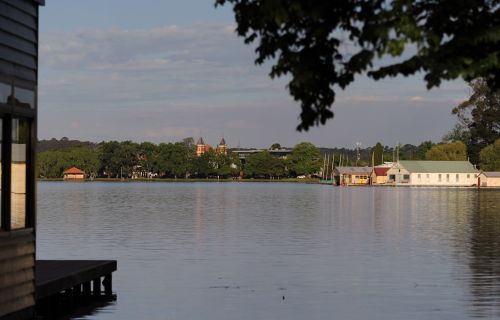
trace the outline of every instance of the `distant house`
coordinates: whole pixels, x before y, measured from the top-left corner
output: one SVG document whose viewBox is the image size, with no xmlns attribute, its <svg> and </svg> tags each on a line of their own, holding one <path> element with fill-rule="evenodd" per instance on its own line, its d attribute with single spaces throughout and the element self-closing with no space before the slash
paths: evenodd
<svg viewBox="0 0 500 320">
<path fill-rule="evenodd" d="M 388 179 L 387 176 L 387 171 L 391 168 L 389 167 L 380 167 L 376 166 L 378 167 L 374 167 L 371 174 L 371 183 L 374 184 L 386 184 Z"/>
<path fill-rule="evenodd" d="M 370 176 L 372 172 L 372 167 L 336 167 L 334 170 L 334 180 L 336 185 L 368 185 L 370 182 Z"/>
<path fill-rule="evenodd" d="M 480 187 L 500 187 L 500 172 L 481 172 L 478 176 L 478 183 Z"/>
<path fill-rule="evenodd" d="M 468 161 L 419 161 L 401 160 L 393 165 L 387 172 L 387 184 L 400 185 L 429 186 L 472 186 L 477 185 L 477 179 L 478 170 Z"/>
<path fill-rule="evenodd" d="M 84 180 L 85 178 L 85 172 L 75 167 L 73 167 L 63 172 L 63 176 L 64 180 Z"/>
</svg>

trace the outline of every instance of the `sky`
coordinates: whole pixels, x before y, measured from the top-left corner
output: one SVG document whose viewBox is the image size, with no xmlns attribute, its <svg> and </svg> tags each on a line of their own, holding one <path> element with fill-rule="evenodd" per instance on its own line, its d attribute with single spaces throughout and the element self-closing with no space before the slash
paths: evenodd
<svg viewBox="0 0 500 320">
<path fill-rule="evenodd" d="M 40 15 L 39 139 L 66 138 L 93 141 L 124 140 L 162 142 L 175 142 L 187 137 L 203 137 L 206 143 L 216 145 L 223 136 L 230 146 L 265 148 L 276 142 L 289 148 L 302 141 L 309 141 L 320 147 L 354 147 L 356 141 L 369 148 L 379 141 L 392 147 L 398 143 L 418 144 L 426 140 L 438 141 L 456 122 L 450 110 L 469 95 L 468 85 L 460 80 L 443 83 L 440 88 L 427 91 L 421 75 L 406 78 L 400 77 L 376 81 L 360 76 L 346 91 L 339 91 L 332 110 L 336 116 L 324 126 L 311 128 L 307 133 L 294 130 L 299 123 L 300 104 L 291 98 L 286 90 L 287 78 L 271 80 L 268 76 L 271 64 L 254 65 L 254 47 L 244 44 L 234 31 L 236 26 L 231 6 L 214 8 L 213 0 L 138 0 L 48 0 Z"/>
</svg>

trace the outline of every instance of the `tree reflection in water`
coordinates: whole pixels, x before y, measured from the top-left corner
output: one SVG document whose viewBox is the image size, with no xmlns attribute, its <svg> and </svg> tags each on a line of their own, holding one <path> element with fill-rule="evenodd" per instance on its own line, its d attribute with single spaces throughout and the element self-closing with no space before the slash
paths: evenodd
<svg viewBox="0 0 500 320">
<path fill-rule="evenodd" d="M 470 217 L 470 239 L 469 245 L 470 251 L 469 262 L 470 272 L 469 285 L 471 296 L 472 315 L 476 317 L 485 317 L 500 318 L 500 191 L 496 190 L 481 190 L 477 195 L 474 208 L 473 213 Z"/>
</svg>

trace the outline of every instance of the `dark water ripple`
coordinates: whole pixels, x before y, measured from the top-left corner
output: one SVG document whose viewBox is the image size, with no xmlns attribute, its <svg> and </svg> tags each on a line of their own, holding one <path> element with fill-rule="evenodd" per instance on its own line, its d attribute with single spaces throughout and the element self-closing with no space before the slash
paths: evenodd
<svg viewBox="0 0 500 320">
<path fill-rule="evenodd" d="M 500 319 L 500 191 L 441 189 L 377 188 L 337 188 L 317 185 L 249 183 L 45 183 L 38 184 L 38 259 L 118 259 L 119 269 L 113 280 L 118 300 L 84 319 L 398 319 Z"/>
</svg>

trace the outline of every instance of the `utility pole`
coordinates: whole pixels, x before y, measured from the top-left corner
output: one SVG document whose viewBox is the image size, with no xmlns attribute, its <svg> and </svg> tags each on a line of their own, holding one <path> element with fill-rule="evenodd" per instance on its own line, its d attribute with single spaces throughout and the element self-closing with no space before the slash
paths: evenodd
<svg viewBox="0 0 500 320">
<path fill-rule="evenodd" d="M 360 150 L 361 144 L 360 142 L 356 142 L 356 165 L 355 165 L 357 168 L 358 164 L 358 163 L 360 159 Z"/>
</svg>

